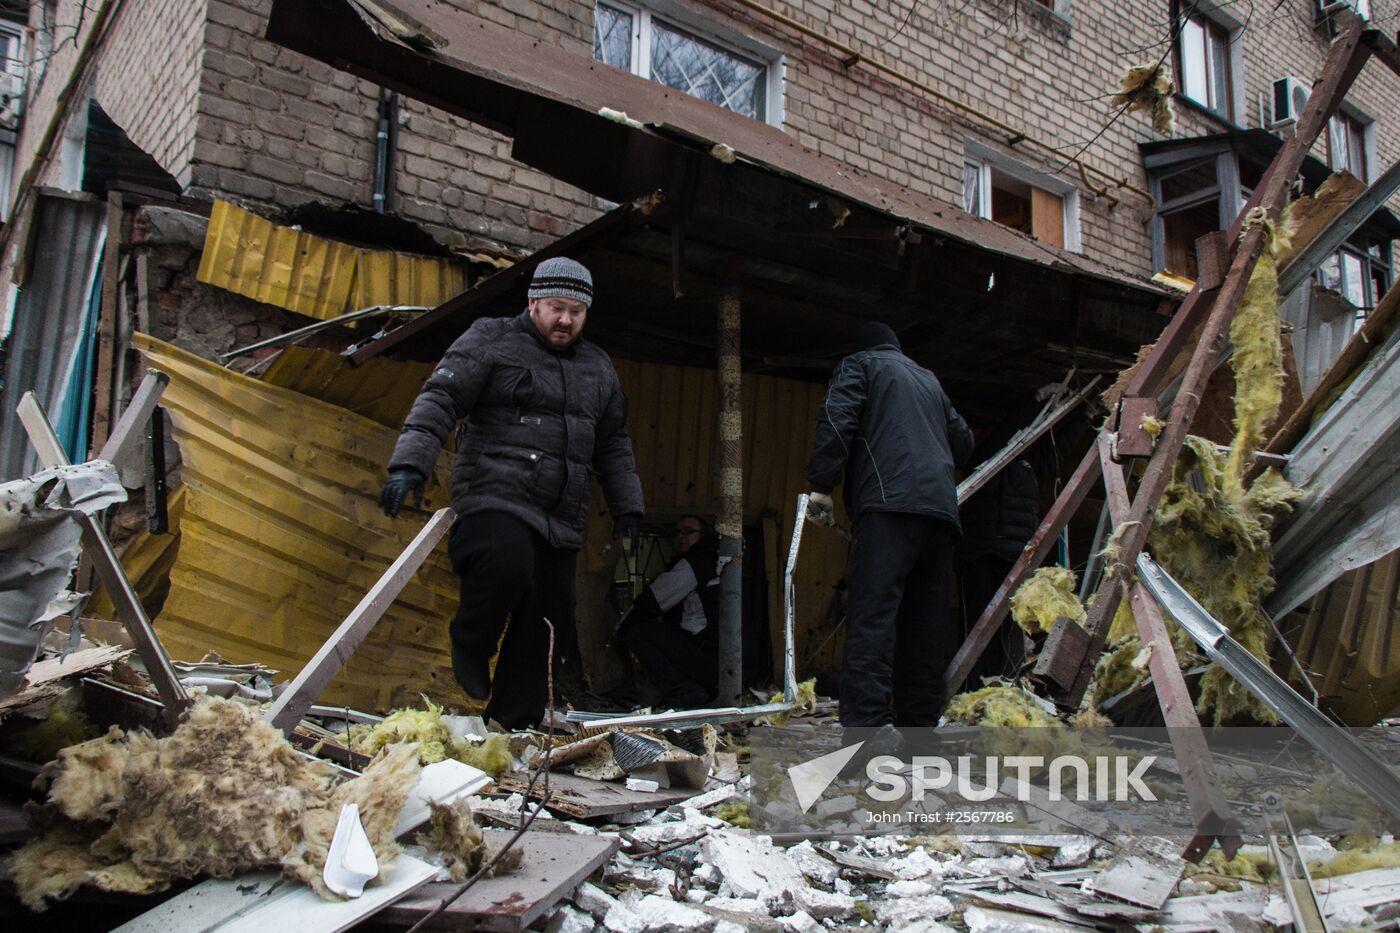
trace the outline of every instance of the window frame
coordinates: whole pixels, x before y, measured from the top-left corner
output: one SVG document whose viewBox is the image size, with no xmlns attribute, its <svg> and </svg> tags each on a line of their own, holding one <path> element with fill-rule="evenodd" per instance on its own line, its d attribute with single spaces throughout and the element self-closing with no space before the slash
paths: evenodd
<svg viewBox="0 0 1400 933">
<path fill-rule="evenodd" d="M 1360 242 L 1356 240 L 1349 240 L 1331 254 L 1314 270 L 1313 277 L 1319 286 L 1336 291 L 1356 308 L 1355 328 L 1359 329 L 1387 291 L 1394 285 L 1393 271 L 1393 255 L 1390 242 L 1381 240 Z M 1359 305 L 1352 301 L 1346 290 L 1348 278 L 1343 257 L 1354 260 L 1359 270 L 1362 301 Z M 1334 288 L 1327 282 L 1327 268 L 1335 263 L 1338 271 L 1338 287 Z M 1377 294 L 1376 284 L 1378 276 L 1382 283 L 1381 293 Z"/>
<path fill-rule="evenodd" d="M 1343 105 L 1329 118 L 1326 135 L 1327 165 L 1334 170 L 1345 169 L 1364 183 L 1370 184 L 1371 167 L 1375 164 L 1375 121 L 1351 107 Z M 1351 130 L 1355 129 L 1355 138 L 1361 173 L 1353 172 L 1351 164 L 1338 164 L 1337 155 L 1334 150 L 1334 128 L 1337 124 L 1344 126 L 1348 132 L 1348 150 L 1351 151 Z"/>
<path fill-rule="evenodd" d="M 763 68 L 764 89 L 760 97 L 763 111 L 761 116 L 742 115 L 778 127 L 783 126 L 783 103 L 784 63 L 782 55 L 775 49 L 753 39 L 700 20 L 693 14 L 668 0 L 649 3 L 645 6 L 623 0 L 597 0 L 594 6 L 594 28 L 596 36 L 598 7 L 606 7 L 628 14 L 633 20 L 630 64 L 626 71 L 650 81 L 651 32 L 654 20 L 658 20 L 669 29 L 686 35 Z"/>
<path fill-rule="evenodd" d="M 1215 118 L 1237 126 L 1241 123 L 1246 94 L 1242 37 L 1243 29 L 1242 24 L 1215 8 L 1214 4 L 1200 2 L 1183 24 L 1178 11 L 1173 52 L 1175 72 L 1178 77 L 1177 96 Z M 1214 31 L 1222 42 L 1222 58 L 1226 73 L 1222 84 L 1226 98 L 1222 106 L 1212 106 L 1208 99 L 1203 100 L 1187 90 L 1186 43 L 1187 26 L 1190 22 L 1198 24 L 1206 38 L 1203 50 L 1207 99 L 1217 84 L 1211 76 L 1217 66 L 1210 52 L 1209 38 Z"/>
<path fill-rule="evenodd" d="M 1080 191 L 1076 185 L 1036 170 L 1000 152 L 972 139 L 964 139 L 963 179 L 968 167 L 976 166 L 978 170 L 978 210 L 975 215 L 991 221 L 991 171 L 995 170 L 1011 178 L 1060 198 L 1062 205 L 1064 250 L 1075 253 L 1083 253 L 1082 241 Z"/>
</svg>

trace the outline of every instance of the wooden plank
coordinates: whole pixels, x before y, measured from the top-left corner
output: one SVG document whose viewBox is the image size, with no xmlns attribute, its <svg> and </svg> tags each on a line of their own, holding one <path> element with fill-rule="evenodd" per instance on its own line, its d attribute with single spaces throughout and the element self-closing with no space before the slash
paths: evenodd
<svg viewBox="0 0 1400 933">
<path fill-rule="evenodd" d="M 523 852 L 522 866 L 515 872 L 482 879 L 435 918 L 429 927 L 505 931 L 522 931 L 531 926 L 611 857 L 620 844 L 616 838 L 555 832 L 526 831 L 516 844 Z M 418 922 L 458 889 L 457 883 L 432 883 L 393 904 L 376 918 L 384 923 L 405 925 Z M 502 845 L 513 833 L 487 829 L 484 834 L 489 844 Z"/>
<path fill-rule="evenodd" d="M 358 924 L 428 882 L 437 872 L 437 867 L 403 853 L 382 870 L 381 883 L 366 888 L 361 898 L 341 901 L 325 901 L 303 884 L 284 879 L 275 871 L 251 873 L 225 880 L 209 880 L 189 889 L 115 929 L 112 933 L 169 933 L 176 930 L 218 931 L 222 933 L 267 933 L 278 929 L 303 933 L 338 933 Z"/>
<path fill-rule="evenodd" d="M 367 636 L 404 587 L 427 559 L 438 542 L 448 532 L 456 514 L 448 507 L 437 511 L 393 563 L 267 711 L 264 718 L 285 733 L 290 733 Z"/>
<path fill-rule="evenodd" d="M 62 658 L 52 658 L 35 662 L 26 674 L 24 686 L 14 694 L 0 701 L 0 712 L 25 706 L 61 691 L 54 682 L 69 677 L 80 675 L 123 659 L 132 653 L 132 649 L 119 646 L 101 646 L 75 651 Z"/>
<path fill-rule="evenodd" d="M 1064 248 L 1064 225 L 1063 198 L 1038 188 L 1032 187 L 1032 237 L 1057 247 Z"/>
<path fill-rule="evenodd" d="M 567 774 L 552 774 L 549 779 L 551 794 L 549 808 L 578 819 L 587 820 L 650 809 L 661 809 L 695 796 L 699 791 L 692 788 L 672 788 L 649 792 L 629 790 L 621 783 L 602 782 Z M 503 791 L 524 793 L 529 783 L 528 777 L 514 774 L 503 777 L 497 785 Z M 538 781 L 532 794 L 533 799 L 541 799 L 543 795 L 543 781 Z"/>
</svg>

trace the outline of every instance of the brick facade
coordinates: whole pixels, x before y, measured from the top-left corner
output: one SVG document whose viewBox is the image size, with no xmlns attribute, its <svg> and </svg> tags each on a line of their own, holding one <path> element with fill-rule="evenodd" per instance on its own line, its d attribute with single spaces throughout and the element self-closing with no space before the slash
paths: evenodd
<svg viewBox="0 0 1400 933">
<path fill-rule="evenodd" d="M 234 197 L 255 206 L 289 207 L 312 199 L 370 204 L 379 88 L 260 39 L 272 0 L 127 0 L 103 52 L 95 88 L 99 102 L 133 139 L 194 193 Z M 1169 0 L 1132 4 L 1071 0 L 1063 17 L 1030 0 L 930 0 L 913 6 L 878 7 L 864 0 L 765 0 L 773 9 L 1039 140 L 1060 148 L 1141 188 L 1147 185 L 1137 144 L 1154 139 L 1146 113 L 1114 116 L 1107 99 L 1125 68 L 1161 57 L 1170 39 Z M 659 10 L 770 46 L 782 59 L 783 129 L 822 154 L 959 206 L 966 139 L 1072 184 L 1079 190 L 1082 250 L 1129 272 L 1146 275 L 1152 271 L 1145 200 L 1129 191 L 1095 193 L 1065 161 L 1022 142 L 1015 146 L 984 119 L 949 106 L 859 64 L 847 67 L 832 47 L 729 0 L 658 0 Z M 596 199 L 509 160 L 509 140 L 414 101 L 402 101 L 390 209 L 446 238 L 479 238 L 526 250 L 538 247 L 597 215 Z M 1266 4 L 1241 33 L 1242 88 L 1239 127 L 1260 126 L 1259 100 L 1282 74 L 1314 81 L 1327 53 L 1327 36 L 1313 25 L 1314 0 Z M 469 12 L 591 55 L 592 0 L 451 1 Z M 1393 74 L 1369 64 L 1347 100 L 1376 122 L 1376 164 L 1383 167 L 1400 156 L 1400 99 Z M 1178 137 L 1228 130 L 1230 125 L 1178 99 Z M 26 117 L 19 165 L 43 126 L 57 81 L 48 79 Z M 1372 0 L 1373 19 L 1392 28 L 1400 15 L 1400 0 Z M 61 19 L 72 21 L 79 0 L 61 0 Z M 59 72 L 73 58 L 71 46 L 50 65 Z M 1221 4 L 1221 19 L 1238 5 Z"/>
</svg>

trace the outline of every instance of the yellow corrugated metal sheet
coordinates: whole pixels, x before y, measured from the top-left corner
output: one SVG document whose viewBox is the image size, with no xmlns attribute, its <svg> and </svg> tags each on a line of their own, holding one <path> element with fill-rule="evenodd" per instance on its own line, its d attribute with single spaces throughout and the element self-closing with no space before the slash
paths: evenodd
<svg viewBox="0 0 1400 933">
<path fill-rule="evenodd" d="M 376 305 L 412 305 L 434 307 L 467 288 L 465 267 L 457 260 L 356 247 L 276 224 L 229 203 L 217 200 L 213 207 L 198 275 L 200 281 L 317 319 L 328 319 L 355 310 Z"/>
<path fill-rule="evenodd" d="M 171 573 L 171 590 L 155 627 L 173 657 L 197 659 L 211 649 L 236 662 L 258 661 L 288 673 L 298 671 L 410 541 L 430 511 L 445 503 L 445 485 L 431 483 L 423 510 L 391 522 L 380 513 L 376 500 L 396 432 L 374 421 L 305 395 L 231 372 L 160 341 L 138 334 L 135 341 L 150 363 L 172 378 L 162 398 L 182 453 L 186 496 L 178 557 Z M 442 545 L 410 583 L 324 695 L 325 701 L 378 710 L 417 702 L 420 693 L 461 708 L 467 700 L 452 680 L 445 624 L 455 610 L 457 586 Z M 437 479 L 447 480 L 444 462 Z"/>
<path fill-rule="evenodd" d="M 292 346 L 284 349 L 274 360 L 263 375 L 262 380 L 347 409 L 397 431 L 426 379 L 433 369 L 434 363 L 399 362 L 385 357 L 375 357 L 354 368 L 339 354 L 324 350 Z"/>
<path fill-rule="evenodd" d="M 649 511 L 693 510 L 713 519 L 719 487 L 715 370 L 622 361 L 615 362 L 629 405 L 629 426 Z M 775 665 L 782 663 L 782 576 L 795 517 L 796 496 L 807 490 L 805 467 L 815 433 L 815 418 L 825 386 L 768 376 L 743 374 L 743 450 L 745 521 L 765 520 L 765 565 L 769 580 L 769 614 Z M 846 573 L 848 546 L 837 534 L 813 526 L 805 532 L 795 578 L 797 656 L 801 670 L 831 670 L 839 667 L 840 638 L 830 639 L 832 625 L 828 619 L 836 585 Z"/>
</svg>

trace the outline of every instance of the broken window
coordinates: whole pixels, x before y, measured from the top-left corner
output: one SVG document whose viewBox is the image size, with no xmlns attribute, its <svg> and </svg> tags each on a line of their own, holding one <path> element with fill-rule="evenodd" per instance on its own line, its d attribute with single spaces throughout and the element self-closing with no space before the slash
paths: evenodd
<svg viewBox="0 0 1400 933">
<path fill-rule="evenodd" d="M 1199 15 L 1192 15 L 1181 25 L 1178 42 L 1179 66 L 1182 93 L 1211 112 L 1227 120 L 1231 118 L 1231 39 L 1225 28 Z"/>
<path fill-rule="evenodd" d="M 740 52 L 643 9 L 599 3 L 595 11 L 594 58 L 758 120 L 767 120 L 769 112 L 778 108 L 769 106 L 769 63 L 760 57 Z"/>
<path fill-rule="evenodd" d="M 1077 248 L 1073 234 L 1077 232 L 1077 219 L 1066 207 L 1066 196 L 1046 189 L 1034 183 L 1032 170 L 1009 171 L 983 160 L 967 159 L 964 168 L 964 207 L 967 212 L 1021 231 L 1055 246 Z"/>
<path fill-rule="evenodd" d="M 1328 165 L 1334 169 L 1347 171 L 1361 181 L 1368 181 L 1365 144 L 1367 124 L 1352 116 L 1339 112 L 1329 120 L 1327 137 L 1328 143 Z"/>
<path fill-rule="evenodd" d="M 1322 286 L 1337 292 L 1357 309 L 1355 325 L 1359 328 L 1366 316 L 1388 289 L 1391 281 L 1390 244 L 1385 241 L 1375 241 L 1368 244 L 1353 240 L 1322 263 L 1317 272 L 1317 279 Z"/>
</svg>

